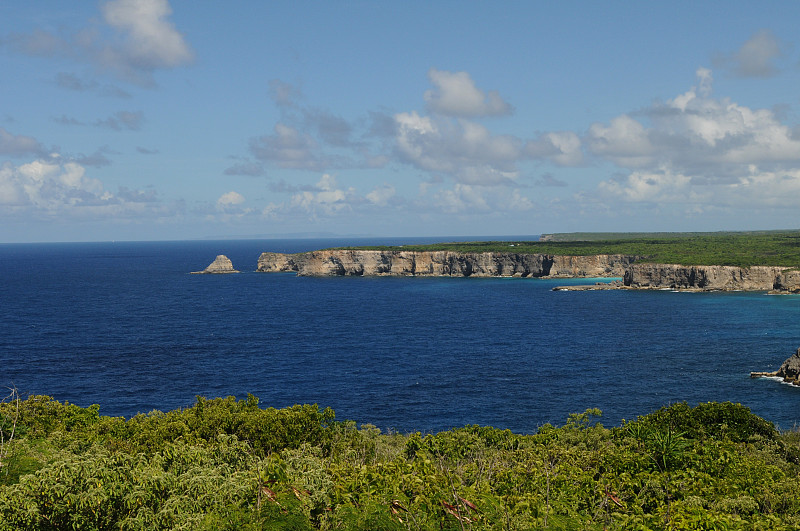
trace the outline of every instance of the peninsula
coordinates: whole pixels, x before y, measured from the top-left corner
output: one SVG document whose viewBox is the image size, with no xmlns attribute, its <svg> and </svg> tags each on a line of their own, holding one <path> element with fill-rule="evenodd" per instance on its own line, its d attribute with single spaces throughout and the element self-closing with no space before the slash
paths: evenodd
<svg viewBox="0 0 800 531">
<path fill-rule="evenodd" d="M 766 231 L 768 232 L 636 234 L 604 234 L 602 238 L 593 238 L 591 234 L 569 235 L 545 235 L 537 242 L 482 242 L 448 243 L 420 246 L 338 248 L 291 254 L 263 252 L 258 260 L 257 272 L 295 272 L 301 276 L 432 276 L 566 278 L 622 277 L 622 281 L 613 287 L 632 289 L 663 289 L 709 291 L 767 291 L 775 293 L 800 293 L 800 231 Z"/>
</svg>

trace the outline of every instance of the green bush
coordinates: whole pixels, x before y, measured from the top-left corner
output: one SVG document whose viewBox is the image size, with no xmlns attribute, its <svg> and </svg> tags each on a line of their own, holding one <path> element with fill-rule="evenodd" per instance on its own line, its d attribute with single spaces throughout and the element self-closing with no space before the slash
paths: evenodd
<svg viewBox="0 0 800 531">
<path fill-rule="evenodd" d="M 201 398 L 189 409 L 139 415 L 129 420 L 99 416 L 97 407 L 83 408 L 35 396 L 19 403 L 21 434 L 8 445 L 0 485 L 0 530 L 113 529 L 411 529 L 430 530 L 453 529 L 795 529 L 800 527 L 800 470 L 793 456 L 800 455 L 800 437 L 795 433 L 780 434 L 772 425 L 736 403 L 674 404 L 610 430 L 595 422 L 599 409 L 571 415 L 563 426 L 544 425 L 532 436 L 489 427 L 469 426 L 434 434 L 384 434 L 375 426 L 335 421 L 332 410 L 306 405 L 281 409 L 261 408 L 252 395 L 241 401 L 231 397 L 208 400 Z M 0 414 L 8 414 L 8 404 L 0 404 Z"/>
</svg>

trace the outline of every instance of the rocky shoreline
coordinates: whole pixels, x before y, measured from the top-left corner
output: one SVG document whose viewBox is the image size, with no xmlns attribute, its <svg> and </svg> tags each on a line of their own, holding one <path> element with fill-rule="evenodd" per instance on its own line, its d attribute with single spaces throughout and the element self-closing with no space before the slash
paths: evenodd
<svg viewBox="0 0 800 531">
<path fill-rule="evenodd" d="M 640 257 L 627 255 L 564 256 L 541 254 L 507 253 L 459 253 L 448 251 L 420 251 L 324 250 L 296 254 L 262 253 L 258 261 L 257 272 L 295 272 L 301 276 L 380 276 L 385 275 L 418 276 L 513 277 L 562 278 L 621 277 L 621 282 L 584 287 L 574 286 L 558 287 L 569 290 L 612 289 L 648 289 L 686 291 L 763 291 L 779 294 L 800 293 L 800 270 L 786 267 L 760 266 L 745 268 L 730 266 L 690 266 L 670 264 L 638 263 Z"/>
<path fill-rule="evenodd" d="M 790 357 L 785 361 L 778 370 L 773 372 L 751 372 L 750 375 L 752 378 L 767 377 L 773 377 L 782 378 L 784 382 L 789 383 L 796 386 L 800 386 L 800 348 Z"/>
<path fill-rule="evenodd" d="M 258 257 L 257 272 L 293 272 L 300 276 L 431 276 L 476 277 L 571 278 L 622 278 L 618 281 L 582 286 L 558 286 L 556 290 L 577 291 L 619 289 L 672 290 L 679 291 L 763 291 L 773 294 L 800 294 L 800 269 L 774 266 L 756 266 L 744 268 L 732 266 L 691 266 L 671 264 L 639 263 L 637 255 L 603 254 L 585 256 L 536 254 L 501 252 L 462 253 L 450 251 L 421 251 L 332 249 L 290 254 L 265 252 Z M 227 256 L 220 255 L 206 269 L 195 273 L 237 273 Z"/>
</svg>

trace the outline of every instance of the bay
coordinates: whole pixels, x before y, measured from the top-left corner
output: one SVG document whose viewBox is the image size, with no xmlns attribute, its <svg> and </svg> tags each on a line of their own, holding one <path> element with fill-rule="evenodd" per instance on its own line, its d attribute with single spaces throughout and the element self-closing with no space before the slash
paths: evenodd
<svg viewBox="0 0 800 531">
<path fill-rule="evenodd" d="M 603 411 L 602 423 L 610 426 L 674 402 L 734 401 L 785 428 L 793 428 L 800 418 L 800 389 L 769 380 L 748 378 L 751 370 L 774 370 L 800 346 L 800 297 L 745 293 L 678 293 L 662 291 L 553 292 L 552 287 L 586 280 L 360 277 L 310 278 L 254 272 L 261 251 L 293 252 L 343 245 L 426 243 L 434 239 L 331 239 L 327 240 L 263 240 L 0 245 L 0 386 L 15 386 L 24 394 L 45 394 L 83 406 L 100 403 L 102 415 L 125 415 L 190 406 L 198 396 L 256 395 L 264 406 L 283 407 L 301 402 L 334 408 L 338 417 L 400 431 L 437 431 L 470 424 L 490 425 L 529 434 L 545 423 L 563 424 L 569 414 L 596 407 Z M 217 254 L 227 254 L 241 275 L 189 275 L 209 264 Z"/>
</svg>

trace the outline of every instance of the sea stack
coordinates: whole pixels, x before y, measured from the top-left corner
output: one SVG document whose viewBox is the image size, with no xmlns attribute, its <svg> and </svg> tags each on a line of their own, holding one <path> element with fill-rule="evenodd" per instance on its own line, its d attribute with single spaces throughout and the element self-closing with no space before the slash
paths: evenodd
<svg viewBox="0 0 800 531">
<path fill-rule="evenodd" d="M 793 385 L 800 386 L 800 348 L 798 348 L 797 352 L 785 361 L 781 366 L 778 371 L 772 372 L 751 372 L 751 377 L 778 377 L 783 378 L 784 381 Z"/>
<path fill-rule="evenodd" d="M 193 272 L 193 274 L 216 274 L 239 273 L 239 271 L 235 270 L 230 259 L 224 255 L 218 255 L 212 263 L 206 268 L 203 271 Z"/>
</svg>

